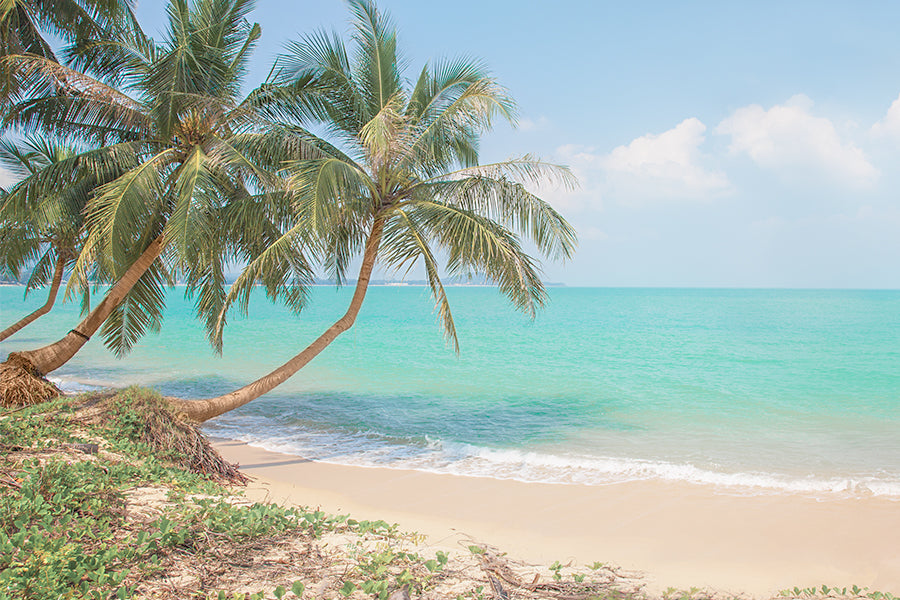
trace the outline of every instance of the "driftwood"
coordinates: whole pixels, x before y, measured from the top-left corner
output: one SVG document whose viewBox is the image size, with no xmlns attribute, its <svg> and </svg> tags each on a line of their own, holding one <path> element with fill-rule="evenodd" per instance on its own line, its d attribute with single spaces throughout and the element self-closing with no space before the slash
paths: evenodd
<svg viewBox="0 0 900 600">
<path fill-rule="evenodd" d="M 529 565 L 516 563 L 494 548 L 478 544 L 480 567 L 486 578 L 495 600 L 513 600 L 519 598 L 565 600 L 586 600 L 599 597 L 610 598 L 639 597 L 644 584 L 639 582 L 639 576 L 621 572 L 618 568 L 607 565 L 591 570 L 590 577 L 585 577 L 583 581 L 577 581 L 572 578 L 546 581 L 538 574 L 530 575 Z M 571 564 L 562 567 L 568 568 Z"/>
</svg>

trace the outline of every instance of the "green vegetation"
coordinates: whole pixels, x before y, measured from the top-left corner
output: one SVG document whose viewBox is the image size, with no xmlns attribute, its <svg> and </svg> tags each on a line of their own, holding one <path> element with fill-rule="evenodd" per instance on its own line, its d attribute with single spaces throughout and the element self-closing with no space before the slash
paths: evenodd
<svg viewBox="0 0 900 600">
<path fill-rule="evenodd" d="M 151 598 L 155 599 L 234 600 L 285 598 L 454 598 L 470 600 L 490 598 L 557 598 L 619 600 L 649 600 L 640 578 L 600 561 L 580 568 L 558 561 L 542 569 L 516 562 L 489 546 L 471 543 L 454 551 L 424 547 L 422 536 L 405 533 L 386 521 L 357 520 L 316 510 L 248 501 L 239 489 L 224 484 L 231 476 L 212 461 L 199 461 L 177 444 L 199 437 L 190 445 L 206 457 L 208 445 L 199 432 L 181 429 L 162 399 L 152 391 L 131 387 L 117 394 L 106 393 L 65 398 L 0 414 L 0 600 Z M 782 591 L 781 598 L 818 599 L 898 600 L 895 595 L 859 588 L 820 587 Z M 702 600 L 725 598 L 706 589 L 668 589 L 660 600 Z"/>
<path fill-rule="evenodd" d="M 178 452 L 159 451 L 146 441 L 147 411 L 159 397 L 145 390 L 129 389 L 123 394 L 61 399 L 0 416 L 0 491 L 0 599 L 168 597 L 154 587 L 184 560 L 201 565 L 248 547 L 290 539 L 309 542 L 334 532 L 357 537 L 341 588 L 393 591 L 398 583 L 422 589 L 448 559 L 444 553 L 431 560 L 391 547 L 391 540 L 413 539 L 385 522 L 357 521 L 319 511 L 248 502 L 207 476 L 184 468 Z M 264 597 L 302 596 L 305 582 L 286 579 Z M 102 401 L 110 406 L 102 412 L 116 417 L 98 422 L 91 414 Z M 211 598 L 234 597 L 228 592 L 207 592 L 201 584 L 191 591 Z M 385 548 L 380 554 L 368 554 L 364 545 L 374 539 Z M 75 444 L 98 445 L 97 455 L 80 452 Z M 141 492 L 157 490 L 155 505 L 141 500 Z M 402 573 L 395 579 L 392 574 L 402 564 Z"/>
<path fill-rule="evenodd" d="M 31 270 L 26 285 L 26 296 L 31 290 L 49 285 L 48 301 L 35 311 L 0 332 L 0 342 L 52 310 L 65 270 L 72 265 L 79 254 L 83 235 L 83 210 L 88 197 L 97 184 L 97 179 L 88 173 L 82 173 L 80 178 L 67 181 L 69 185 L 55 194 L 43 198 L 38 206 L 28 206 L 15 198 L 7 198 L 0 206 L 0 219 L 8 225 L 0 232 L 0 256 L 5 270 L 17 280 L 24 271 Z M 29 135 L 27 139 L 18 143 L 0 139 L 0 166 L 19 177 L 27 177 L 56 163 L 67 160 L 77 154 L 77 150 L 48 137 Z M 81 281 L 71 287 L 81 287 L 83 306 L 89 300 L 88 282 Z"/>
<path fill-rule="evenodd" d="M 170 1 L 168 27 L 159 41 L 149 38 L 134 19 L 124 18 L 93 27 L 66 54 L 66 60 L 26 53 L 0 56 L 0 74 L 17 91 L 3 98 L 2 125 L 5 130 L 63 138 L 76 150 L 62 160 L 43 164 L 7 190 L 0 216 L 5 226 L 40 231 L 70 223 L 73 212 L 84 220 L 83 242 L 78 246 L 70 280 L 116 283 L 73 332 L 49 347 L 20 354 L 43 375 L 63 365 L 99 330 L 111 351 L 123 356 L 144 333 L 160 328 L 165 300 L 164 288 L 179 277 L 187 283 L 187 293 L 197 297 L 197 315 L 214 322 L 223 304 L 225 264 L 247 262 L 279 237 L 285 210 L 284 183 L 277 173 L 288 162 L 319 155 L 309 134 L 281 110 L 283 103 L 302 101 L 291 94 L 303 86 L 274 92 L 267 88 L 241 93 L 250 58 L 262 31 L 247 19 L 254 3 L 247 0 Z M 304 261 L 296 247 L 295 257 L 280 263 L 270 262 L 259 281 L 293 279 Z M 47 199 L 64 196 L 66 211 L 46 211 Z"/>
<path fill-rule="evenodd" d="M 860 587 L 856 585 L 849 587 L 830 587 L 826 585 L 822 585 L 819 587 L 812 587 L 804 588 L 796 587 L 781 591 L 780 596 L 787 598 L 805 599 L 814 598 L 857 598 L 873 600 L 898 600 L 898 597 L 890 593 L 878 591 L 870 591 L 868 587 Z"/>
</svg>

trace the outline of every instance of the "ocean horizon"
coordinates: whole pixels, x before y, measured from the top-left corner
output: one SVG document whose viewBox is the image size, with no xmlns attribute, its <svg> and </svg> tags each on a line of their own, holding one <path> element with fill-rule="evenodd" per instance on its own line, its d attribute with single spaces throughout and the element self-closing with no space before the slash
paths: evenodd
<svg viewBox="0 0 900 600">
<path fill-rule="evenodd" d="M 660 480 L 712 485 L 733 493 L 795 493 L 900 498 L 900 325 L 900 291 L 745 288 L 549 288 L 550 302 L 534 321 L 514 311 L 494 287 L 458 285 L 448 289 L 461 347 L 458 357 L 444 342 L 427 289 L 414 285 L 385 285 L 371 288 L 356 325 L 289 381 L 270 394 L 204 425 L 206 433 L 325 462 L 562 484 L 604 485 L 621 481 Z M 255 291 L 248 317 L 231 317 L 221 358 L 211 350 L 182 288 L 170 289 L 163 330 L 146 336 L 128 357 L 116 360 L 97 335 L 74 359 L 50 376 L 68 391 L 145 384 L 167 395 L 200 398 L 227 392 L 259 377 L 297 353 L 345 311 L 352 289 L 313 287 L 308 308 L 298 318 Z M 0 356 L 56 340 L 79 321 L 78 304 L 58 304 L 51 313 L 0 344 Z M 5 326 L 45 302 L 41 289 L 22 301 L 22 287 L 0 287 L 0 316 Z"/>
</svg>

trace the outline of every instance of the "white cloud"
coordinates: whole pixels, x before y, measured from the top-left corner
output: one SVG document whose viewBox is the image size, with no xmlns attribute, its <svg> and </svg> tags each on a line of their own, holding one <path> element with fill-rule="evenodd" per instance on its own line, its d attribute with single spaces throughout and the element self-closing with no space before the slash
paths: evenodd
<svg viewBox="0 0 900 600">
<path fill-rule="evenodd" d="M 541 116 L 536 119 L 526 118 L 521 119 L 518 124 L 518 128 L 522 131 L 528 132 L 546 130 L 550 125 L 550 120 L 543 116 Z"/>
<path fill-rule="evenodd" d="M 872 126 L 871 131 L 875 136 L 883 136 L 900 137 L 900 95 L 890 106 L 884 118 Z"/>
<path fill-rule="evenodd" d="M 601 161 L 608 173 L 632 175 L 644 179 L 650 179 L 663 186 L 661 190 L 664 194 L 666 185 L 670 194 L 682 196 L 703 196 L 725 192 L 731 187 L 725 173 L 706 169 L 702 165 L 702 158 L 699 147 L 705 140 L 706 126 L 697 118 L 687 118 L 675 127 L 660 134 L 647 134 L 636 139 L 626 146 L 619 146 Z"/>
<path fill-rule="evenodd" d="M 893 138 L 893 141 L 900 141 L 900 95 L 893 101 L 882 119 L 873 125 L 869 132 L 876 138 Z"/>
<path fill-rule="evenodd" d="M 857 184 L 868 184 L 878 177 L 878 171 L 868 160 L 864 152 L 851 142 L 842 140 L 831 119 L 811 115 L 812 101 L 804 95 L 796 95 L 783 104 L 774 106 L 768 110 L 758 105 L 751 105 L 738 109 L 716 127 L 715 133 L 731 136 L 730 151 L 734 154 L 746 154 L 761 167 L 792 173 L 803 172 L 808 175 L 823 175 Z"/>
<path fill-rule="evenodd" d="M 592 197 L 606 196 L 620 203 L 631 204 L 663 200 L 706 200 L 731 192 L 730 182 L 723 172 L 706 167 L 707 158 L 699 150 L 705 139 L 706 126 L 696 118 L 688 118 L 673 128 L 658 134 L 647 134 L 615 148 L 608 153 L 600 153 L 593 149 L 570 145 L 558 149 L 557 156 L 572 167 L 584 187 Z"/>
</svg>

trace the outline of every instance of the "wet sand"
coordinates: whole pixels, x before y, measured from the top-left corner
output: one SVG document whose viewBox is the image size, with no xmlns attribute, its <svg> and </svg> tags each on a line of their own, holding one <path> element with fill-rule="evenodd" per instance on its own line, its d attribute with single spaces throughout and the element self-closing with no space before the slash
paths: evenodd
<svg viewBox="0 0 900 600">
<path fill-rule="evenodd" d="M 469 540 L 490 544 L 522 560 L 546 566 L 557 560 L 585 565 L 601 561 L 644 573 L 650 592 L 676 588 L 703 587 L 762 598 L 795 586 L 864 586 L 885 592 L 900 594 L 900 501 L 877 498 L 808 497 L 788 494 L 740 495 L 708 486 L 663 482 L 633 482 L 599 486 L 541 484 L 400 470 L 333 465 L 258 449 L 243 443 L 219 439 L 213 444 L 228 460 L 239 463 L 243 472 L 255 478 L 247 493 L 255 498 L 315 507 L 334 513 L 348 513 L 358 519 L 381 519 L 427 535 L 431 544 L 463 551 Z"/>
</svg>

